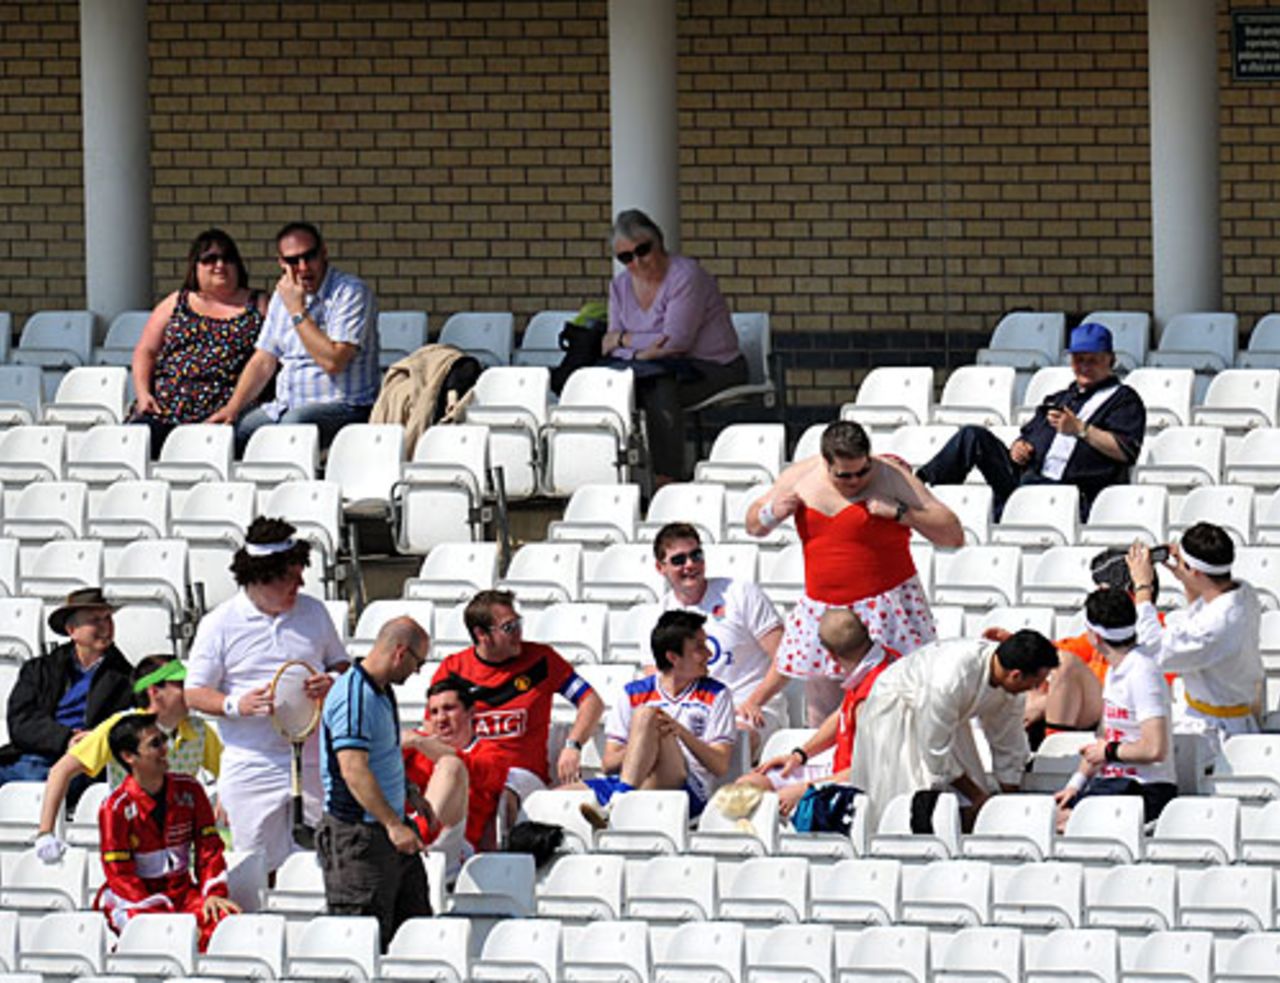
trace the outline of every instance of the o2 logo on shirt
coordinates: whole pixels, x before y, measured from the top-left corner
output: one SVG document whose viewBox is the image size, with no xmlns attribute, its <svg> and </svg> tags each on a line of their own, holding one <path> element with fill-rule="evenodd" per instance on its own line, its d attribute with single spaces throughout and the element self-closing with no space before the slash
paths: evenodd
<svg viewBox="0 0 1280 983">
<path fill-rule="evenodd" d="M 719 639 L 712 635 L 708 634 L 707 639 L 708 647 L 711 653 L 711 657 L 708 662 L 708 668 L 720 665 L 723 658 L 723 665 L 727 667 L 733 665 L 733 654 L 732 649 L 725 650 L 721 646 Z"/>
</svg>

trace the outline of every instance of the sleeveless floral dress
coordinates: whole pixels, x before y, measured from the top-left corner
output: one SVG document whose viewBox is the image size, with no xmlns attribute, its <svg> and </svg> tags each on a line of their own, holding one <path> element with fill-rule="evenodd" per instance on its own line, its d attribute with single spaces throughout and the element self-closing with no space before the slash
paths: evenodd
<svg viewBox="0 0 1280 983">
<path fill-rule="evenodd" d="M 197 314 L 188 304 L 188 291 L 180 293 L 166 328 L 155 366 L 152 390 L 159 407 L 158 418 L 168 423 L 199 423 L 226 404 L 246 363 L 253 353 L 264 318 L 256 305 L 260 292 L 252 291 L 244 309 L 232 318 L 220 319 Z"/>
</svg>

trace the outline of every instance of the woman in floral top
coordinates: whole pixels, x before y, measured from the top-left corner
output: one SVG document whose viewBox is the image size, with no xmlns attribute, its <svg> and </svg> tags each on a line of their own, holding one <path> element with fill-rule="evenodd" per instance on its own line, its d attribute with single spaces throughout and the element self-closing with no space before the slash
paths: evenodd
<svg viewBox="0 0 1280 983">
<path fill-rule="evenodd" d="M 132 370 L 137 399 L 130 420 L 151 427 L 153 455 L 157 455 L 168 433 L 178 424 L 202 422 L 228 401 L 242 369 L 253 353 L 269 299 L 261 292 L 248 289 L 248 272 L 233 240 L 224 232 L 213 227 L 198 235 L 189 249 L 187 273 L 182 288 L 166 297 L 152 312 L 133 355 Z"/>
</svg>

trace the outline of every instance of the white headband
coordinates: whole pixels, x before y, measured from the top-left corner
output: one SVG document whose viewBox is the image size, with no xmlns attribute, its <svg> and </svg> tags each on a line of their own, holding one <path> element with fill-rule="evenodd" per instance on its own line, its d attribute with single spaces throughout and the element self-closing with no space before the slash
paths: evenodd
<svg viewBox="0 0 1280 983">
<path fill-rule="evenodd" d="M 255 543 L 247 542 L 243 545 L 247 555 L 258 557 L 273 555 L 289 551 L 297 544 L 295 538 L 288 538 L 282 541 L 271 543 Z"/>
<path fill-rule="evenodd" d="M 1107 642 L 1124 642 L 1136 637 L 1137 628 L 1136 623 L 1128 626 L 1114 627 L 1106 627 L 1093 623 L 1086 618 L 1085 623 L 1086 628 Z"/>
<path fill-rule="evenodd" d="M 1223 576 L 1231 573 L 1231 564 L 1211 564 L 1189 553 L 1184 546 L 1181 550 L 1181 555 L 1188 567 L 1211 576 Z"/>
</svg>

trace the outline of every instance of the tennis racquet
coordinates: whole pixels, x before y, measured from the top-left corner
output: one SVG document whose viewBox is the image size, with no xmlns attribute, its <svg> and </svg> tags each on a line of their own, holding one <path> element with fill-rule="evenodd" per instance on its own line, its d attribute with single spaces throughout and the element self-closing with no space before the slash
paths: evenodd
<svg viewBox="0 0 1280 983">
<path fill-rule="evenodd" d="M 302 758 L 305 741 L 318 725 L 321 715 L 321 702 L 306 695 L 306 683 L 318 670 L 303 660 L 288 660 L 281 665 L 273 677 L 269 690 L 272 723 L 276 730 L 291 743 L 292 755 L 291 776 L 293 824 L 291 832 L 296 843 L 305 849 L 313 849 L 315 841 L 314 830 L 305 821 L 302 779 Z"/>
</svg>

